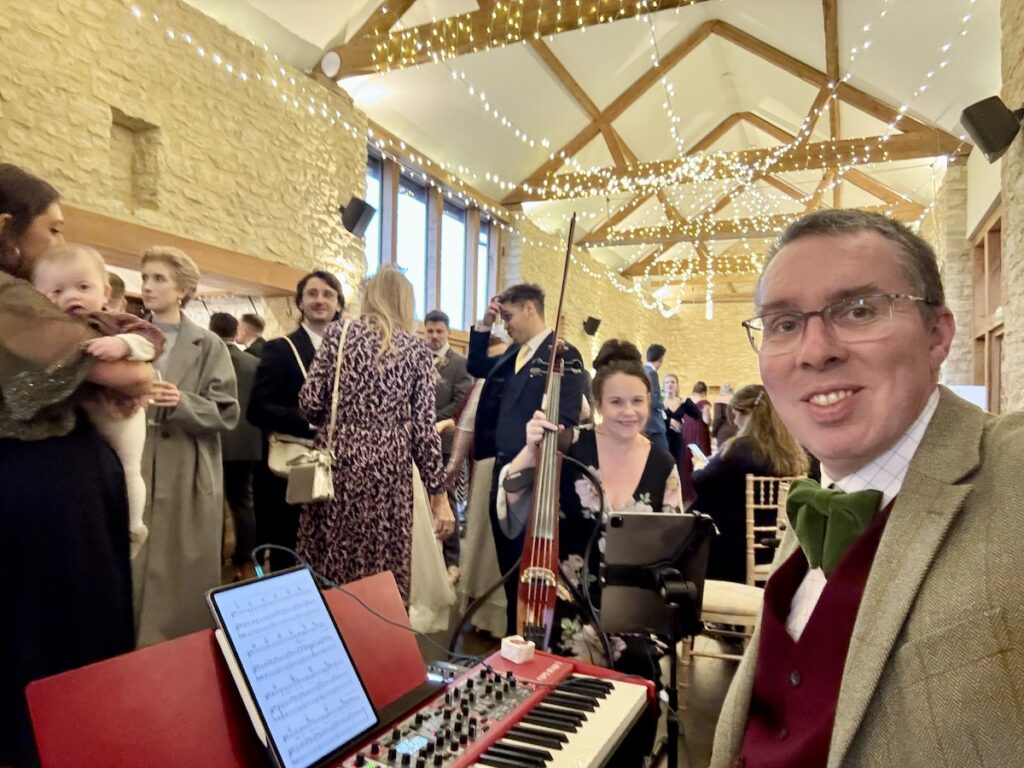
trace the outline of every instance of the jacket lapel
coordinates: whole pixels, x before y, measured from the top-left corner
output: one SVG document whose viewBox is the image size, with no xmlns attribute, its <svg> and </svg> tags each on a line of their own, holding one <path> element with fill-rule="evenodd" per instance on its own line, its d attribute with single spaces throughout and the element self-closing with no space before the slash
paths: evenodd
<svg viewBox="0 0 1024 768">
<path fill-rule="evenodd" d="M 960 483 L 980 462 L 980 445 L 987 416 L 942 387 L 938 408 L 911 463 L 883 535 L 866 585 L 846 660 L 840 691 L 828 764 L 828 768 L 839 768 L 843 763 L 929 568 L 972 487 L 969 482 Z"/>
<path fill-rule="evenodd" d="M 176 341 L 172 349 L 168 351 L 169 357 L 165 373 L 165 380 L 180 385 L 188 371 L 197 363 L 201 355 L 200 344 L 203 338 L 203 333 L 199 326 L 182 314 Z"/>
<path fill-rule="evenodd" d="M 295 345 L 304 366 L 308 372 L 315 356 L 316 350 L 309 335 L 304 328 L 301 327 L 288 336 Z"/>
</svg>

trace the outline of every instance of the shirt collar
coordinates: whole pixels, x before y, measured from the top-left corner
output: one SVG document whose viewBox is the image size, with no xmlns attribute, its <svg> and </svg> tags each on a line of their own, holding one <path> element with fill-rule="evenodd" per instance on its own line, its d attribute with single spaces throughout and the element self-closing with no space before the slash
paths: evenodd
<svg viewBox="0 0 1024 768">
<path fill-rule="evenodd" d="M 545 329 L 529 340 L 526 345 L 530 350 L 531 357 L 538 350 L 541 345 L 552 332 L 551 328 L 545 328 Z"/>
<path fill-rule="evenodd" d="M 841 490 L 847 493 L 870 489 L 881 491 L 883 495 L 883 507 L 889 504 L 900 491 L 910 463 L 938 406 L 939 398 L 939 390 L 936 386 L 918 417 L 892 447 L 856 471 L 842 478 L 836 479 L 830 478 L 823 467 L 821 484 L 824 488 L 833 483 Z"/>
<path fill-rule="evenodd" d="M 446 342 L 442 348 L 436 352 L 432 352 L 435 358 L 439 358 L 446 357 L 450 348 L 450 344 Z"/>
<path fill-rule="evenodd" d="M 315 350 L 319 350 L 323 340 L 323 336 L 312 330 L 309 325 L 304 322 L 300 325 L 309 336 L 312 344 Z"/>
</svg>

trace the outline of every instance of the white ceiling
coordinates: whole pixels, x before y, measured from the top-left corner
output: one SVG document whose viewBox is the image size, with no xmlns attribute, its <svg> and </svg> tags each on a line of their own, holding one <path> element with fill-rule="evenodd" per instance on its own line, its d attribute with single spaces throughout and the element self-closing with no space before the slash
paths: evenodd
<svg viewBox="0 0 1024 768">
<path fill-rule="evenodd" d="M 508 192 L 487 175 L 510 183 L 525 180 L 556 150 L 589 124 L 590 119 L 530 46 L 515 44 L 439 63 L 340 81 L 372 119 L 438 161 L 468 168 L 465 181 L 498 200 Z M 958 115 L 965 105 L 1000 91 L 999 0 L 838 0 L 840 69 L 856 87 L 896 107 L 906 104 L 910 115 L 958 135 Z M 717 0 L 544 38 L 546 43 L 598 108 L 605 108 L 651 67 L 651 53 L 663 56 L 707 20 L 720 19 L 820 70 L 826 69 L 822 0 Z M 667 74 L 684 149 L 692 145 L 733 112 L 751 112 L 796 135 L 818 89 L 715 34 L 710 36 Z M 349 38 L 378 6 L 382 0 L 185 0 L 237 32 L 266 45 L 291 64 L 310 72 L 325 49 Z M 671 134 L 664 86 L 656 84 L 612 124 L 640 161 L 666 160 L 680 155 Z M 925 159 L 860 168 L 870 177 L 924 205 L 930 202 L 945 165 Z M 571 211 L 580 211 L 584 232 L 631 198 L 622 196 L 525 204 L 524 209 L 544 230 L 562 231 Z M 803 206 L 764 182 L 755 182 L 718 217 L 800 212 Z M 675 187 L 668 195 L 684 216 L 713 204 L 736 184 L 718 182 Z M 479 9 L 475 0 L 417 0 L 396 29 Z M 742 121 L 722 136 L 710 150 L 736 150 L 777 145 L 777 139 Z M 843 139 L 881 135 L 887 125 L 844 103 L 840 112 Z M 577 154 L 570 171 L 615 164 L 600 134 Z M 652 199 L 628 217 L 619 228 L 667 224 L 663 205 Z M 822 179 L 821 170 L 777 174 L 805 194 L 813 193 Z M 594 256 L 617 268 L 636 257 L 638 246 L 595 249 Z M 878 205 L 879 199 L 849 183 L 842 184 L 843 205 Z M 813 141 L 829 139 L 828 112 L 818 120 Z M 485 103 L 515 124 L 505 127 L 483 109 Z M 514 136 L 515 127 L 536 141 L 533 147 Z M 871 43 L 850 62 L 850 47 Z M 714 243 L 717 254 L 735 243 Z M 925 82 L 928 89 L 915 97 L 913 91 Z"/>
</svg>

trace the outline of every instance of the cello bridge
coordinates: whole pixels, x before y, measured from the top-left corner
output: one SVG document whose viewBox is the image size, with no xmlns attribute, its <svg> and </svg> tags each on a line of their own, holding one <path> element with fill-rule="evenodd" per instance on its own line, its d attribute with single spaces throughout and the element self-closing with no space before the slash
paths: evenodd
<svg viewBox="0 0 1024 768">
<path fill-rule="evenodd" d="M 554 587 L 558 584 L 555 575 L 550 569 L 534 566 L 524 570 L 520 579 L 522 583 L 527 583 L 532 581 L 539 582 L 545 586 Z"/>
</svg>

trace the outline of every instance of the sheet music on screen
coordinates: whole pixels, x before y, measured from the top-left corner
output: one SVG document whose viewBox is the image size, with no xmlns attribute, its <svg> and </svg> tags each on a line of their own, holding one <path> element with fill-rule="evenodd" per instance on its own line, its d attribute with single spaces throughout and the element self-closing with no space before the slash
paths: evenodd
<svg viewBox="0 0 1024 768">
<path fill-rule="evenodd" d="M 222 623 L 285 768 L 307 768 L 376 724 L 378 719 L 309 571 L 304 569 L 263 579 L 213 595 Z"/>
</svg>

